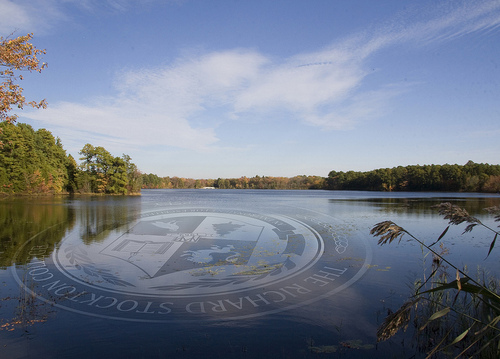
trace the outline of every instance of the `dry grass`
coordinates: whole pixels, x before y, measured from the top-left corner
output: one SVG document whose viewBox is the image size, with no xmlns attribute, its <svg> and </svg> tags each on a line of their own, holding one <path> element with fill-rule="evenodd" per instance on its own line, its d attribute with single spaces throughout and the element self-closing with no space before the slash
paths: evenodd
<svg viewBox="0 0 500 359">
<path fill-rule="evenodd" d="M 475 226 L 483 226 L 494 234 L 488 254 L 492 252 L 499 232 L 473 217 L 464 209 L 450 203 L 443 203 L 435 207 L 442 216 L 449 221 L 449 225 L 434 243 L 428 245 L 391 221 L 380 222 L 373 227 L 370 233 L 379 238 L 378 245 L 390 243 L 406 234 L 416 241 L 433 255 L 431 276 L 416 281 L 413 296 L 395 312 L 390 314 L 379 328 L 377 335 L 379 341 L 387 340 L 395 335 L 398 331 L 407 329 L 412 318 L 419 348 L 427 353 L 429 358 L 439 354 L 459 358 L 465 357 L 492 358 L 500 358 L 500 284 L 497 279 L 489 277 L 476 280 L 467 273 L 467 268 L 460 269 L 445 258 L 447 251 L 441 242 L 441 253 L 431 247 L 443 239 L 450 225 L 457 225 L 468 223 L 463 233 L 471 232 Z M 495 216 L 495 221 L 500 221 L 500 207 L 491 207 L 486 210 Z"/>
</svg>

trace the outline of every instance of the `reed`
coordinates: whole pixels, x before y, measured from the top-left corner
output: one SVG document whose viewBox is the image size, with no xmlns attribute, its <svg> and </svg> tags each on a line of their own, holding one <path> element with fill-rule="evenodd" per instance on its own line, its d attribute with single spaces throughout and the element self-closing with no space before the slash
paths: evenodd
<svg viewBox="0 0 500 359">
<path fill-rule="evenodd" d="M 480 268 L 476 274 L 470 274 L 467 267 L 460 268 L 446 258 L 447 250 L 443 243 L 443 239 L 451 225 L 467 224 L 463 233 L 471 232 L 476 226 L 481 226 L 492 232 L 493 238 L 488 249 L 487 258 L 491 253 L 495 246 L 499 231 L 473 217 L 464 209 L 450 203 L 442 203 L 436 206 L 438 211 L 448 221 L 448 225 L 438 238 L 431 245 L 426 243 L 391 221 L 380 222 L 373 227 L 370 233 L 379 238 L 378 245 L 388 244 L 401 239 L 405 234 L 417 242 L 432 255 L 431 274 L 416 280 L 412 295 L 397 311 L 388 315 L 377 331 L 378 342 L 392 338 L 400 329 L 407 330 L 411 322 L 415 332 L 415 339 L 419 349 L 427 354 L 427 358 L 442 356 L 460 358 L 464 357 L 485 358 L 500 358 L 500 285 L 498 280 Z M 500 221 L 500 207 L 492 207 L 485 209 L 493 215 L 496 222 Z"/>
</svg>

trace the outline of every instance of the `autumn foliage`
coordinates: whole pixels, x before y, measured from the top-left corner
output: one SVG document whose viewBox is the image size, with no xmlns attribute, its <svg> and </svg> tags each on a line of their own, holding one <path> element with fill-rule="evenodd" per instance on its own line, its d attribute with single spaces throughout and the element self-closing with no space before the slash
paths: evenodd
<svg viewBox="0 0 500 359">
<path fill-rule="evenodd" d="M 27 101 L 23 95 L 23 88 L 17 82 L 23 79 L 22 75 L 18 73 L 23 71 L 34 72 L 32 71 L 40 72 L 48 65 L 45 63 L 40 63 L 39 56 L 45 54 L 45 50 L 36 49 L 36 47 L 29 42 L 34 35 L 30 33 L 24 36 L 21 36 L 14 39 L 0 37 L 0 82 L 0 121 L 6 121 L 10 123 L 16 120 L 17 116 L 9 114 L 13 106 L 22 109 L 26 104 L 36 108 L 46 108 L 46 103 L 45 99 L 39 102 L 33 101 Z"/>
</svg>

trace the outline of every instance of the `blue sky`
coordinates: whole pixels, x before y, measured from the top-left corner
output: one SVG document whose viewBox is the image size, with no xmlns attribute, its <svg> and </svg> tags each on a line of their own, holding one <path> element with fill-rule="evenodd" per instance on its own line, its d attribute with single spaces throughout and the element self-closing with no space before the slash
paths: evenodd
<svg viewBox="0 0 500 359">
<path fill-rule="evenodd" d="M 0 34 L 5 37 L 14 32 L 14 36 L 34 32 L 34 45 L 47 51 L 43 58 L 49 67 L 41 73 L 29 75 L 22 82 L 28 100 L 48 99 L 49 107 L 44 110 L 22 110 L 19 120 L 38 128 L 46 128 L 61 140 L 66 150 L 78 160 L 78 151 L 87 143 L 105 148 L 115 156 L 130 155 L 141 171 L 160 175 L 198 178 L 314 175 L 327 176 L 329 171 L 363 171 L 400 165 L 457 163 L 464 164 L 469 160 L 498 164 L 500 151 L 500 1 L 320 0 L 177 0 L 0 0 Z"/>
</svg>

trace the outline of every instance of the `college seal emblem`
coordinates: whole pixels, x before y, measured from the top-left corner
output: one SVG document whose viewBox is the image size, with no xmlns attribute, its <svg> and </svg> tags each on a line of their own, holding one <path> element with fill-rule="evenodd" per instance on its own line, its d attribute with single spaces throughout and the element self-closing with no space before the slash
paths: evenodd
<svg viewBox="0 0 500 359">
<path fill-rule="evenodd" d="M 370 252 L 360 234 L 329 217 L 302 210 L 286 214 L 265 214 L 233 209 L 227 210 L 204 208 L 168 208 L 142 213 L 140 217 L 125 226 L 94 241 L 83 241 L 78 230 L 70 232 L 55 249 L 40 245 L 27 248 L 35 258 L 28 264 L 14 268 L 14 277 L 24 289 L 39 298 L 60 308 L 83 314 L 122 320 L 155 322 L 232 319 L 259 316 L 296 307 L 333 294 L 352 284 L 364 273 L 371 258 Z"/>
</svg>

